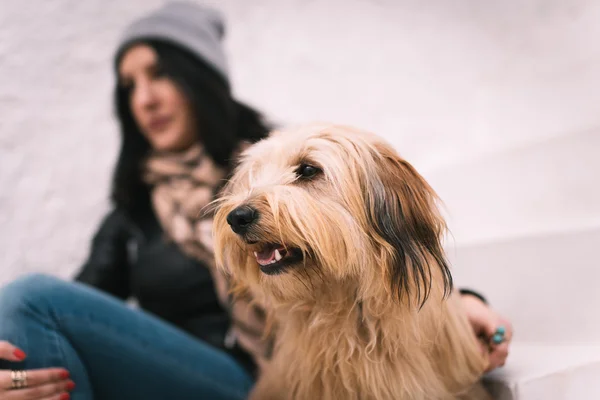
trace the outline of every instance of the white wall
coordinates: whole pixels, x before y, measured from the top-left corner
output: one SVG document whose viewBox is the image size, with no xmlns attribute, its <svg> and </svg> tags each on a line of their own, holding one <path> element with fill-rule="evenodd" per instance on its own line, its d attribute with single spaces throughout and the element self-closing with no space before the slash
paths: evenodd
<svg viewBox="0 0 600 400">
<path fill-rule="evenodd" d="M 600 3 L 592 0 L 548 1 L 508 1 L 300 0 L 212 0 L 228 14 L 229 26 L 227 41 L 236 93 L 282 123 L 324 119 L 358 125 L 384 135 L 433 182 L 446 202 L 457 246 L 553 231 L 600 228 L 599 146 L 600 118 Z M 117 152 L 117 131 L 111 118 L 112 54 L 120 31 L 131 19 L 163 2 L 155 0 L 103 1 L 97 0 L 1 1 L 0 7 L 0 283 L 27 271 L 51 271 L 67 277 L 85 256 L 90 237 L 106 207 L 109 174 Z M 500 190 L 489 177 L 497 178 L 507 190 Z M 536 176 L 520 173 L 537 167 Z"/>
</svg>

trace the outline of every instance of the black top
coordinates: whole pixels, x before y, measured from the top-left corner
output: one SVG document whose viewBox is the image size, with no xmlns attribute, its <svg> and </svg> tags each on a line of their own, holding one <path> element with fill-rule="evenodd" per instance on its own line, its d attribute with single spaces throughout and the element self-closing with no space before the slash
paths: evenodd
<svg viewBox="0 0 600 400">
<path fill-rule="evenodd" d="M 211 273 L 206 266 L 184 254 L 175 243 L 168 241 L 154 213 L 150 212 L 135 221 L 125 212 L 116 208 L 106 216 L 93 239 L 90 256 L 75 279 L 90 285 L 124 300 L 131 297 L 135 298 L 142 309 L 155 315 L 213 346 L 228 352 L 238 359 L 251 372 L 254 368 L 249 355 L 238 348 L 226 348 L 224 344 L 227 331 L 230 325 L 230 319 L 228 314 L 219 303 Z"/>
</svg>

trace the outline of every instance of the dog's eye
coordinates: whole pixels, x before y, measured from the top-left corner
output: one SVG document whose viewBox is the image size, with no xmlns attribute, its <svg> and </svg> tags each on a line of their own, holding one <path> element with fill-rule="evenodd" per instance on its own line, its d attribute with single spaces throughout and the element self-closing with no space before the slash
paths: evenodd
<svg viewBox="0 0 600 400">
<path fill-rule="evenodd" d="M 314 166 L 307 164 L 301 164 L 296 171 L 296 175 L 297 174 L 299 178 L 308 179 L 306 178 L 311 178 L 318 174 L 318 173 L 322 171 L 318 168 Z"/>
</svg>

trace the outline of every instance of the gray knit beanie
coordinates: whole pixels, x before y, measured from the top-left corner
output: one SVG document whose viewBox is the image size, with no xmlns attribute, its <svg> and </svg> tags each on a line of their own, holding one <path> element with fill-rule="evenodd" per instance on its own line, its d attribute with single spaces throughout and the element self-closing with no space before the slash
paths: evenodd
<svg viewBox="0 0 600 400">
<path fill-rule="evenodd" d="M 227 62 L 221 40 L 225 32 L 224 19 L 220 12 L 212 8 L 191 3 L 176 2 L 168 4 L 133 22 L 126 30 L 122 37 L 116 54 L 117 60 L 121 57 L 123 52 L 130 46 L 136 42 L 148 39 L 163 40 L 187 49 L 209 65 L 228 82 L 228 73 Z"/>
</svg>

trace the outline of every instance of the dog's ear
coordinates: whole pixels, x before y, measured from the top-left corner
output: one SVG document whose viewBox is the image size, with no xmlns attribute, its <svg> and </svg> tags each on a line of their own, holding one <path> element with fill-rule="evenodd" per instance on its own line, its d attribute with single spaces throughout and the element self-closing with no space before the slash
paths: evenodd
<svg viewBox="0 0 600 400">
<path fill-rule="evenodd" d="M 376 165 L 377 173 L 375 179 L 371 180 L 370 188 L 367 192 L 367 216 L 382 240 L 392 292 L 400 301 L 405 295 L 410 304 L 415 301 L 422 306 L 429 296 L 432 284 L 432 275 L 440 273 L 443 280 L 443 289 L 445 297 L 451 292 L 453 284 L 449 267 L 443 251 L 441 240 L 446 229 L 446 225 L 437 208 L 437 197 L 433 190 L 418 172 L 409 163 L 402 159 L 391 149 L 386 146 L 377 146 Z"/>
</svg>

